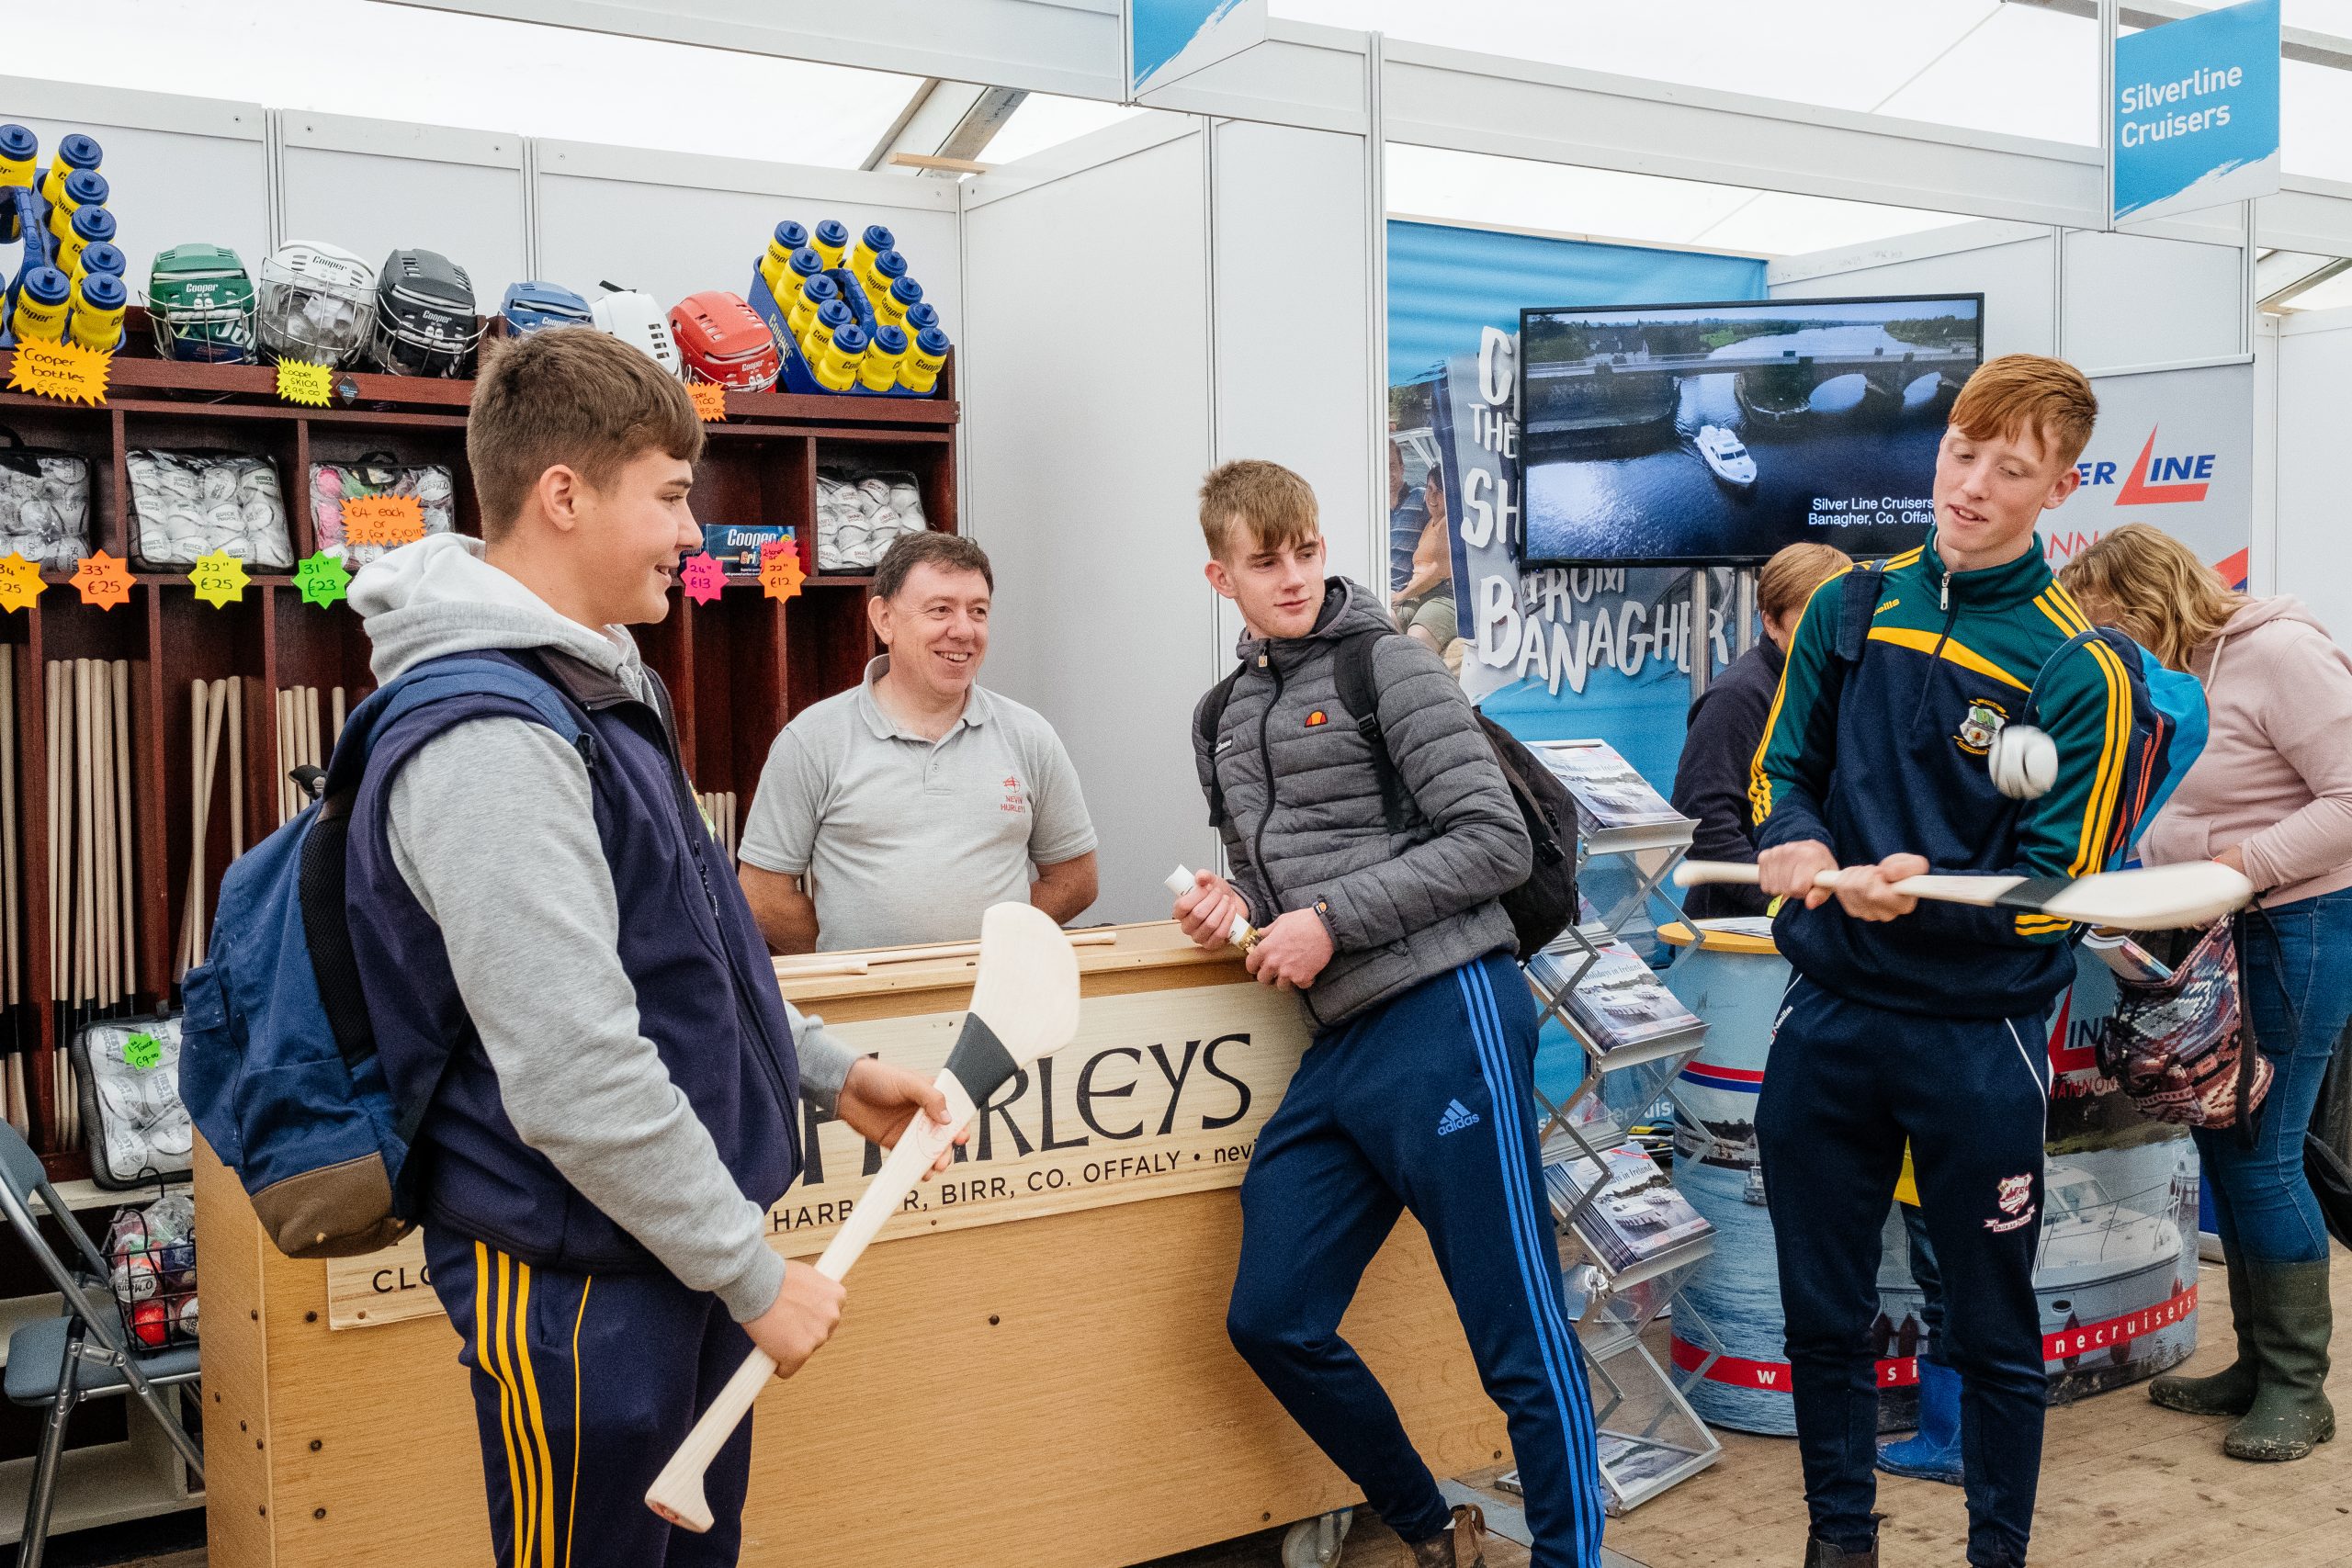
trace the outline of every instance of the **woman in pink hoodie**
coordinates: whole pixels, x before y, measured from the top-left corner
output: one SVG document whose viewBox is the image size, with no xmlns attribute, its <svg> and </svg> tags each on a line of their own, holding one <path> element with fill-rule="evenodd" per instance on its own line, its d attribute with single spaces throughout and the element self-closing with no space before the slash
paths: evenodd
<svg viewBox="0 0 2352 1568">
<path fill-rule="evenodd" d="M 2352 660 L 2291 597 L 2252 598 L 2228 591 L 2188 548 L 2149 525 L 2131 524 L 2099 539 L 2058 574 L 2093 620 L 2122 629 L 2168 666 L 2196 674 L 2205 685 L 2211 721 L 2207 746 L 2139 844 L 2150 865 L 2211 858 L 2245 872 L 2258 892 L 2237 933 L 2244 998 L 2255 1041 L 2277 1070 L 2250 1145 L 2236 1129 L 2195 1132 L 2224 1246 L 2238 1346 L 2237 1363 L 2211 1378 L 2158 1377 L 2150 1387 L 2156 1403 L 2193 1414 L 2239 1416 L 2223 1446 L 2233 1458 L 2298 1460 L 2335 1434 L 2334 1414 L 2323 1391 L 2331 1324 L 2327 1230 L 2304 1172 L 2302 1145 L 2323 1080 L 2352 1015 Z"/>
</svg>

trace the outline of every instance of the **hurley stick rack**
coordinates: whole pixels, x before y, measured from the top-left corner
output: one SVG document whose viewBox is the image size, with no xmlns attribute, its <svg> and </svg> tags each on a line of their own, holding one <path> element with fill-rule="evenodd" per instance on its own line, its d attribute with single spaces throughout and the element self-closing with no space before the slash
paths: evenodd
<svg viewBox="0 0 2352 1568">
<path fill-rule="evenodd" d="M 277 470 L 297 562 L 322 548 L 310 504 L 311 468 L 389 451 L 401 465 L 437 464 L 450 472 L 458 533 L 481 533 L 464 444 L 470 381 L 348 373 L 349 402 L 297 408 L 277 397 L 275 369 L 154 359 L 144 311 L 133 310 L 101 404 L 87 407 L 0 389 L 0 422 L 29 446 L 75 454 L 90 464 L 88 546 L 129 565 L 128 599 L 86 602 L 65 572 L 48 572 L 29 606 L 0 609 L 0 1106 L 20 1123 L 56 1180 L 85 1177 L 89 1165 L 72 1116 L 66 1048 L 90 1017 L 176 1011 L 182 978 L 212 951 L 219 884 L 225 868 L 304 804 L 287 773 L 307 761 L 323 767 L 343 720 L 377 684 L 361 618 L 345 603 L 306 598 L 293 573 L 255 570 L 221 603 L 198 598 L 187 573 L 138 558 L 127 454 L 142 449 L 228 451 L 268 457 Z M 695 477 L 698 503 L 730 523 L 792 528 L 808 580 L 794 598 L 769 598 L 750 576 L 729 576 L 720 595 L 699 604 L 678 592 L 663 622 L 637 630 L 646 661 L 667 686 L 687 773 L 730 849 L 776 732 L 794 713 L 856 683 L 876 649 L 865 615 L 870 577 L 815 570 L 817 472 L 820 466 L 911 472 L 934 530 L 958 531 L 953 361 L 938 399 L 881 399 L 731 393 Z M 85 704 L 73 680 L 77 662 L 105 672 Z M 51 716 L 51 666 L 64 666 L 67 686 Z M 1 389 L 15 356 L 0 348 Z"/>
</svg>

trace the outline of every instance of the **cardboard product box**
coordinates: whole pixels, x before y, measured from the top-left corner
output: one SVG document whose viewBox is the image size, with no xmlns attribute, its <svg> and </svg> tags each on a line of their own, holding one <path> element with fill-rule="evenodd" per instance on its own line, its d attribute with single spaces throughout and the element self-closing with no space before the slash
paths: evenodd
<svg viewBox="0 0 2352 1568">
<path fill-rule="evenodd" d="M 762 547 L 771 543 L 794 541 L 795 529 L 782 525 L 707 525 L 702 527 L 703 549 L 718 560 L 728 574 L 756 576 L 760 570 Z"/>
</svg>

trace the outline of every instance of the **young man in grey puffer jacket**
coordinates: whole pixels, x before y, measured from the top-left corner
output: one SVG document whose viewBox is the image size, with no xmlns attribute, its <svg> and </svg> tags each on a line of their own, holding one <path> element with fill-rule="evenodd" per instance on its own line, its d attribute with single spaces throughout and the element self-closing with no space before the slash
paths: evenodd
<svg viewBox="0 0 2352 1568">
<path fill-rule="evenodd" d="M 1368 590 L 1323 573 L 1324 550 L 1312 489 L 1275 463 L 1241 460 L 1209 474 L 1200 498 L 1210 582 L 1243 614 L 1242 665 L 1216 712 L 1215 693 L 1194 716 L 1195 758 L 1236 881 L 1201 873 L 1175 913 L 1193 940 L 1214 950 L 1238 917 L 1261 930 L 1247 964 L 1260 982 L 1298 991 L 1317 1032 L 1278 1109 L 1262 1130 L 1241 1193 L 1245 1227 L 1227 1326 L 1235 1346 L 1289 1412 L 1405 1542 L 1412 1568 L 1475 1568 L 1481 1563 L 1471 1511 L 1448 1507 L 1376 1380 L 1337 1330 L 1364 1269 L 1407 1208 L 1426 1230 L 1487 1387 L 1505 1413 L 1524 1487 L 1536 1568 L 1582 1568 L 1600 1562 L 1602 1511 L 1586 1374 L 1559 1300 L 1560 1267 L 1538 1159 L 1530 1087 L 1539 1022 L 1498 898 L 1528 875 L 1532 850 L 1512 795 L 1469 703 L 1435 652 L 1398 634 Z M 1390 832 L 1371 745 L 1337 688 L 1335 650 L 1347 637 L 1376 631 L 1372 665 L 1381 738 L 1411 799 L 1402 832 Z"/>
</svg>

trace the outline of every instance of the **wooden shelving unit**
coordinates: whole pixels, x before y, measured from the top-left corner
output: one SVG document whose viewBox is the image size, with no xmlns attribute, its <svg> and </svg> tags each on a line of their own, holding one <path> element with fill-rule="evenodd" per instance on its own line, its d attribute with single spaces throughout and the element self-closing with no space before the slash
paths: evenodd
<svg viewBox="0 0 2352 1568">
<path fill-rule="evenodd" d="M 0 640 L 16 647 L 19 894 L 28 998 L 0 1020 L 0 1048 L 26 1052 L 36 1147 L 59 1179 L 88 1175 L 85 1151 L 62 1146 L 47 1114 L 55 1062 L 75 1023 L 57 1007 L 48 953 L 47 795 L 42 671 L 49 660 L 96 657 L 130 660 L 134 810 L 132 911 L 139 987 L 121 1013 L 176 1006 L 175 956 L 191 854 L 189 682 L 228 676 L 241 680 L 247 845 L 275 826 L 275 691 L 288 686 L 345 687 L 353 705 L 373 685 L 361 621 L 346 605 L 309 605 L 286 574 L 255 575 L 241 602 L 216 609 L 198 600 L 184 575 L 138 571 L 128 604 L 98 609 L 58 574 L 28 612 L 0 614 Z M 796 600 L 770 600 L 746 577 L 705 606 L 674 592 L 670 616 L 638 632 L 646 657 L 673 692 L 685 762 L 698 791 L 734 791 L 747 812 L 771 739 L 793 714 L 856 682 L 875 649 L 865 614 L 870 578 L 815 572 L 816 470 L 836 464 L 912 471 L 933 530 L 958 530 L 955 437 L 958 416 L 952 367 L 930 400 L 731 393 L 727 422 L 712 424 L 692 504 L 702 522 L 794 525 L 808 582 Z M 113 364 L 107 404 L 89 409 L 0 390 L 0 423 L 33 446 L 72 451 L 92 461 L 91 545 L 130 561 L 133 529 L 125 454 L 139 447 L 232 449 L 275 459 L 299 560 L 317 548 L 308 505 L 310 464 L 390 450 L 401 462 L 447 465 L 456 483 L 459 531 L 481 531 L 464 455 L 464 412 L 472 383 L 348 373 L 348 406 L 301 409 L 277 400 L 274 368 L 190 365 L 143 357 L 147 328 L 134 310 L 128 348 Z M 230 852 L 225 812 L 215 809 L 206 837 L 203 900 L 209 910 Z M 0 349 L 0 385 L 14 355 Z"/>
</svg>

